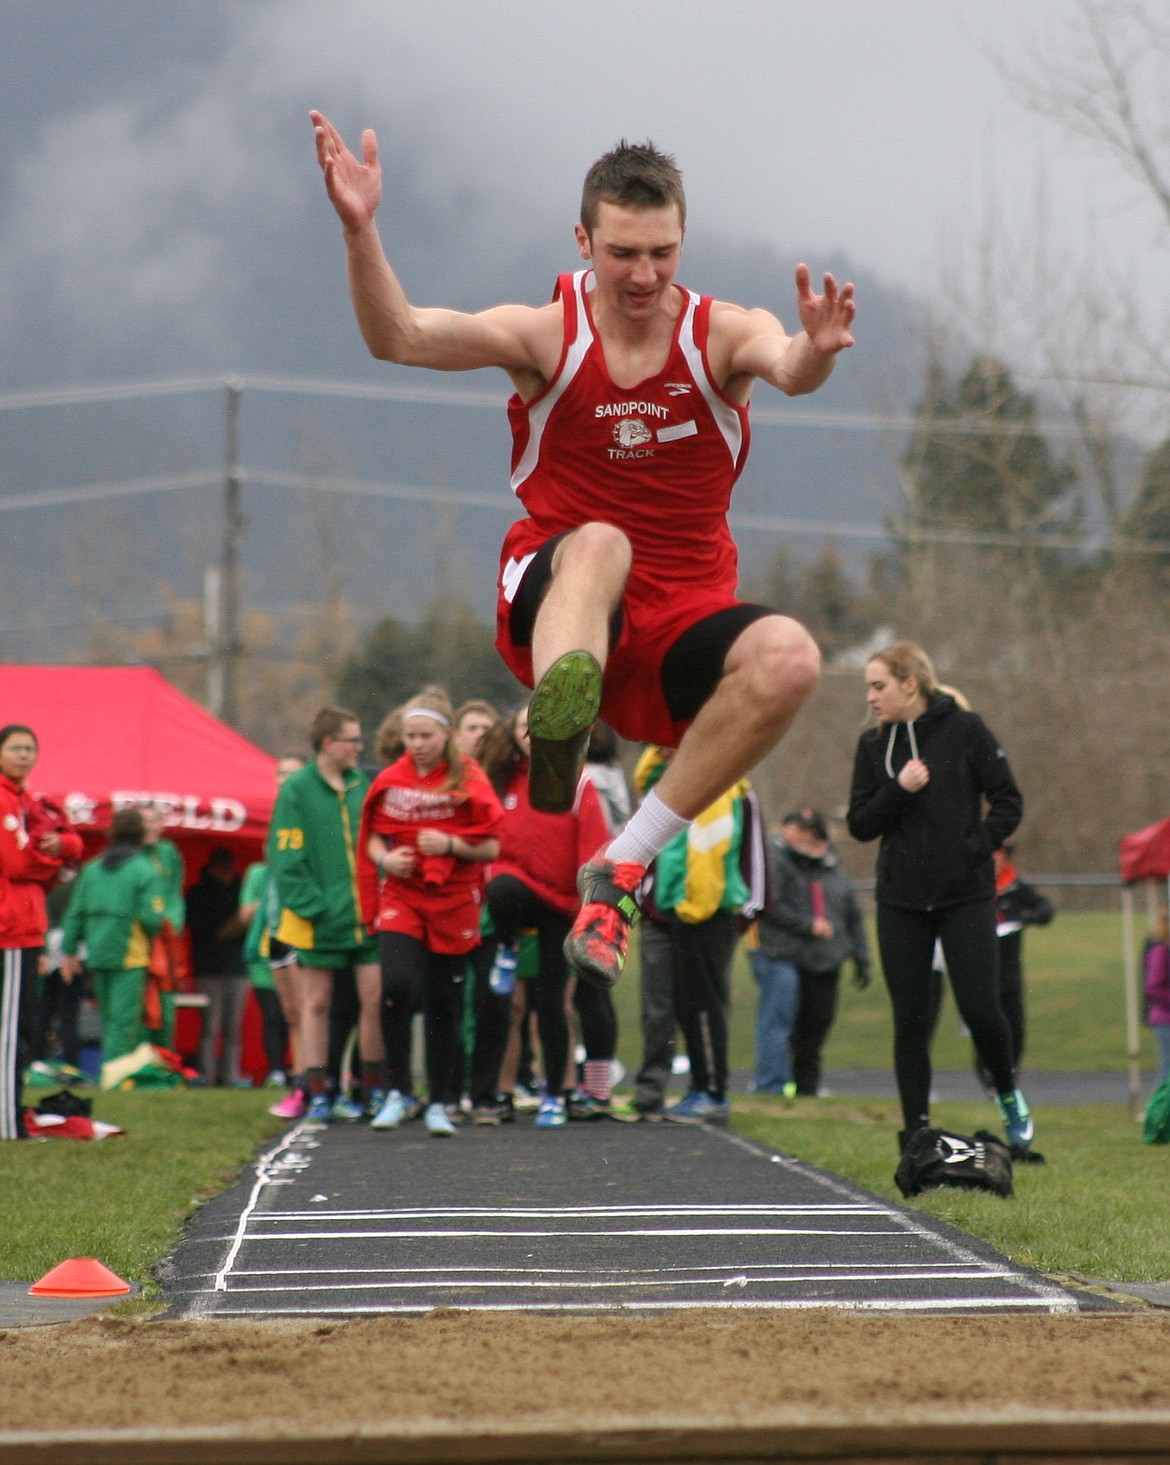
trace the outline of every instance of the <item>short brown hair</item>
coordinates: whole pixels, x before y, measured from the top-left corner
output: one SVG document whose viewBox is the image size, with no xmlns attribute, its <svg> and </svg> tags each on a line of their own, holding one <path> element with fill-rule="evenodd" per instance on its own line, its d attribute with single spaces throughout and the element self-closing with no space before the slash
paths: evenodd
<svg viewBox="0 0 1170 1465">
<path fill-rule="evenodd" d="M 479 713 L 490 718 L 494 722 L 499 721 L 500 715 L 497 709 L 489 702 L 481 698 L 472 698 L 462 703 L 454 712 L 454 727 L 459 729 L 465 717 L 473 713 Z"/>
<path fill-rule="evenodd" d="M 316 713 L 311 724 L 309 736 L 314 753 L 320 752 L 326 739 L 337 737 L 346 723 L 353 722 L 361 724 L 357 714 L 341 706 L 326 706 Z"/>
<path fill-rule="evenodd" d="M 137 807 L 126 807 L 117 810 L 113 815 L 109 829 L 109 839 L 111 844 L 127 844 L 138 847 L 143 845 L 146 833 L 146 823 L 142 810 Z"/>
<path fill-rule="evenodd" d="M 603 201 L 631 208 L 663 208 L 677 204 L 681 225 L 686 226 L 686 204 L 682 176 L 673 156 L 659 151 L 649 139 L 645 143 L 631 144 L 623 139 L 616 147 L 597 160 L 588 171 L 583 186 L 580 221 L 587 235 L 591 236 L 598 221 L 599 205 Z"/>
</svg>

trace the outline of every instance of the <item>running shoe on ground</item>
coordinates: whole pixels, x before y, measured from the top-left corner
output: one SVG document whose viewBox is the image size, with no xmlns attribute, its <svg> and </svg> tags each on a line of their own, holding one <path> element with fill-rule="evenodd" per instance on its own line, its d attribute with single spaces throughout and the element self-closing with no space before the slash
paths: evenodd
<svg viewBox="0 0 1170 1465">
<path fill-rule="evenodd" d="M 564 1098 L 559 1096 L 548 1095 L 541 1102 L 536 1114 L 534 1122 L 536 1127 L 544 1129 L 565 1127 L 567 1121 L 566 1104 Z"/>
<path fill-rule="evenodd" d="M 388 1096 L 388 1092 L 385 1088 L 375 1087 L 370 1090 L 365 1098 L 363 1109 L 364 1115 L 371 1120 L 380 1112 Z"/>
<path fill-rule="evenodd" d="M 471 1115 L 473 1124 L 479 1126 L 498 1126 L 505 1121 L 506 1107 L 504 1103 L 497 1101 L 480 1103 L 473 1106 Z"/>
<path fill-rule="evenodd" d="M 648 1107 L 629 1099 L 612 1103 L 608 1111 L 610 1117 L 621 1122 L 661 1122 L 664 1117 L 664 1111 L 661 1105 L 655 1105 Z"/>
<path fill-rule="evenodd" d="M 612 1111 L 611 1101 L 599 1098 L 594 1095 L 580 1091 L 574 1091 L 568 1098 L 568 1117 L 574 1121 L 586 1121 L 609 1117 Z"/>
<path fill-rule="evenodd" d="M 572 809 L 587 750 L 590 730 L 599 712 L 602 688 L 602 670 L 596 658 L 588 651 L 578 650 L 565 653 L 546 671 L 535 691 L 529 707 L 529 800 L 534 809 L 550 813 L 564 813 Z"/>
<path fill-rule="evenodd" d="M 998 1104 L 1010 1147 L 1025 1150 L 1030 1146 L 1034 1136 L 1034 1127 L 1028 1106 L 1021 1091 L 1017 1089 L 1011 1094 L 998 1096 Z"/>
<path fill-rule="evenodd" d="M 343 1095 L 339 1095 L 334 1098 L 331 1107 L 331 1116 L 333 1120 L 341 1122 L 356 1122 L 364 1117 L 364 1112 L 362 1107 Z"/>
<path fill-rule="evenodd" d="M 265 1080 L 264 1086 L 269 1087 L 277 1087 L 284 1088 L 287 1084 L 287 1076 L 283 1070 L 275 1069 L 270 1071 Z"/>
<path fill-rule="evenodd" d="M 523 1086 L 517 1086 L 512 1092 L 512 1108 L 519 1113 L 532 1112 L 539 1108 L 543 1096 Z"/>
<path fill-rule="evenodd" d="M 424 1124 L 429 1134 L 435 1137 L 449 1137 L 456 1133 L 455 1125 L 453 1124 L 445 1106 L 440 1103 L 432 1103 L 427 1106 L 424 1115 Z"/>
<path fill-rule="evenodd" d="M 310 1100 L 304 1117 L 311 1123 L 328 1124 L 332 1122 L 333 1114 L 333 1106 L 329 1096 L 325 1094 L 318 1094 Z"/>
<path fill-rule="evenodd" d="M 646 866 L 632 862 L 614 863 L 599 854 L 581 868 L 577 882 L 582 904 L 564 946 L 564 954 L 571 969 L 593 986 L 611 988 L 621 975 L 627 956 L 630 932 L 642 914 L 635 894 L 646 873 Z"/>
<path fill-rule="evenodd" d="M 276 1103 L 270 1106 L 268 1112 L 277 1117 L 287 1120 L 297 1120 L 305 1116 L 308 1105 L 308 1100 L 303 1090 L 296 1089 L 291 1091 Z"/>
<path fill-rule="evenodd" d="M 664 1117 L 668 1120 L 679 1123 L 696 1124 L 708 1123 L 725 1124 L 729 1121 L 731 1110 L 730 1100 L 718 1101 L 702 1090 L 691 1090 L 680 1100 L 665 1111 Z"/>
<path fill-rule="evenodd" d="M 370 1128 L 376 1130 L 389 1130 L 397 1128 L 407 1116 L 408 1099 L 396 1090 L 392 1090 L 385 1096 L 382 1104 L 371 1120 Z"/>
</svg>

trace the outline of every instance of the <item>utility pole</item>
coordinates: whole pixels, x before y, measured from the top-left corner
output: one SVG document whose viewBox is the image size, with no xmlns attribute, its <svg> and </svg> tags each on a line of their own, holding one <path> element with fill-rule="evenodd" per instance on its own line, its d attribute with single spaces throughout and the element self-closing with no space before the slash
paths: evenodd
<svg viewBox="0 0 1170 1465">
<path fill-rule="evenodd" d="M 218 577 L 218 611 L 208 689 L 210 710 L 230 725 L 236 725 L 239 717 L 239 662 L 243 647 L 240 637 L 240 586 L 239 553 L 244 524 L 241 508 L 241 487 L 239 471 L 239 420 L 242 389 L 237 381 L 229 379 L 226 384 L 225 409 L 225 462 L 223 516 L 223 534 Z"/>
</svg>

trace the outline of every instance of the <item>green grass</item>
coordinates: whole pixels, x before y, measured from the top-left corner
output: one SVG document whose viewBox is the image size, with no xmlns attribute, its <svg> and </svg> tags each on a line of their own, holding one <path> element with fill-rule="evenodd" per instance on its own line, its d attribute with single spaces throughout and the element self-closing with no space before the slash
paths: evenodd
<svg viewBox="0 0 1170 1465">
<path fill-rule="evenodd" d="M 93 1144 L 62 1141 L 0 1147 L 0 1279 L 33 1281 L 66 1257 L 94 1256 L 151 1293 L 151 1267 L 177 1243 L 183 1223 L 198 1203 L 224 1187 L 282 1125 L 266 1113 L 266 1093 L 198 1089 L 99 1095 L 94 1113 L 127 1129 L 127 1137 Z M 1135 1281 L 1170 1278 L 1170 1229 L 1161 1224 L 1170 1177 L 1170 1148 L 1141 1145 L 1139 1128 L 1121 1105 L 1039 1109 L 1039 1143 L 1051 1164 L 1017 1169 L 1017 1195 L 1012 1201 L 957 1191 L 936 1191 L 912 1203 L 1044 1271 Z M 1068 913 L 1026 937 L 1029 1026 L 1028 1065 L 1036 1069 L 1123 1070 L 1126 1065 L 1119 918 L 1115 915 Z M 790 1108 L 773 1100 L 736 1099 L 736 1128 L 778 1149 L 841 1174 L 886 1197 L 898 1198 L 892 1182 L 898 1107 L 891 1101 L 800 1100 Z M 888 1070 L 891 1046 L 888 1001 L 880 977 L 862 994 L 844 981 L 839 1016 L 826 1053 L 827 1066 Z M 732 1067 L 750 1069 L 755 989 L 742 952 L 738 953 L 734 977 Z M 637 947 L 616 993 L 621 1025 L 620 1056 L 632 1072 L 639 1060 Z M 968 1066 L 970 1044 L 957 1033 L 953 1005 L 947 1004 L 934 1055 L 939 1068 Z M 989 1105 L 937 1104 L 936 1120 L 961 1132 L 995 1126 Z M 1148 1033 L 1143 1034 L 1145 1067 L 1153 1066 Z"/>
<path fill-rule="evenodd" d="M 1127 1063 L 1122 972 L 1121 917 L 1115 913 L 1059 913 L 1051 926 L 1027 931 L 1024 952 L 1027 1016 L 1026 1068 L 1059 1071 L 1125 1070 Z M 826 1068 L 890 1069 L 892 1044 L 889 1001 L 877 967 L 869 989 L 857 992 L 848 976 L 843 976 L 837 1019 L 824 1052 Z M 756 991 L 742 947 L 737 952 L 733 973 L 730 1061 L 734 1071 L 751 1070 Z M 614 992 L 619 1012 L 619 1055 L 629 1071 L 636 1071 L 640 1058 L 637 940 L 627 970 Z M 948 992 L 936 1039 L 933 1062 L 940 1069 L 962 1069 L 971 1066 L 970 1041 L 960 1034 L 953 1002 Z M 1150 1030 L 1142 1026 L 1142 1068 L 1152 1070 L 1155 1060 Z M 876 963 L 876 943 L 871 932 L 870 946 Z"/>
<path fill-rule="evenodd" d="M 125 1128 L 126 1136 L 93 1143 L 61 1140 L 0 1145 L 0 1279 L 34 1281 L 59 1262 L 70 1257 L 96 1257 L 128 1281 L 141 1282 L 152 1293 L 150 1268 L 177 1243 L 183 1223 L 197 1205 L 228 1185 L 266 1139 L 285 1127 L 265 1111 L 272 1093 L 210 1089 L 116 1092 L 96 1096 L 93 1115 Z M 31 1090 L 28 1097 L 34 1104 L 43 1091 Z"/>
<path fill-rule="evenodd" d="M 1148 1281 L 1170 1279 L 1170 1229 L 1164 1225 L 1166 1196 L 1170 1191 L 1170 1147 L 1143 1145 L 1138 1126 L 1123 1106 L 1040 1107 L 1036 1112 L 1037 1144 L 1049 1164 L 1015 1167 L 1015 1196 L 1007 1201 L 986 1193 L 942 1188 L 905 1202 L 987 1242 L 1017 1262 L 1055 1275 L 1076 1273 L 1105 1280 Z M 774 1148 L 853 1180 L 879 1196 L 902 1202 L 893 1181 L 900 1114 L 894 1101 L 833 1099 L 775 1100 L 760 1097 L 734 1101 L 735 1130 Z M 966 1134 L 983 1127 L 999 1133 L 991 1104 L 939 1103 L 931 1114 L 939 1125 Z"/>
</svg>

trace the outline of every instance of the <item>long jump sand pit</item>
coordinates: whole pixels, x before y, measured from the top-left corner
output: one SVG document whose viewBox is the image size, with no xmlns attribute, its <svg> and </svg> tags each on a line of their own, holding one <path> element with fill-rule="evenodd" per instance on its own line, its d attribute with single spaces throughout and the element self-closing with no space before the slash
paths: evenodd
<svg viewBox="0 0 1170 1465">
<path fill-rule="evenodd" d="M 943 1460 L 1170 1458 L 1170 1312 L 1146 1310 L 1049 1316 L 874 1315 L 855 1311 L 721 1309 L 635 1317 L 440 1310 L 422 1316 L 323 1321 L 170 1321 L 100 1315 L 75 1323 L 0 1331 L 0 1465 L 49 1460 L 134 1464 L 140 1461 L 589 1461 L 927 1458 Z"/>
</svg>

